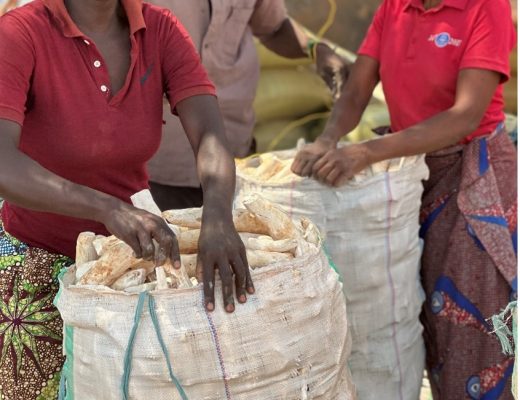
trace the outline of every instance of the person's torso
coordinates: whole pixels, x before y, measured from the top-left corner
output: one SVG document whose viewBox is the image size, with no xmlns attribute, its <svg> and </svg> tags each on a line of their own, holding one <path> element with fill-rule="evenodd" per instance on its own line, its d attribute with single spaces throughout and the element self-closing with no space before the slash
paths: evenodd
<svg viewBox="0 0 520 400">
<path fill-rule="evenodd" d="M 27 26 L 28 38 L 33 44 L 35 61 L 19 147 L 21 151 L 52 172 L 73 182 L 90 187 L 128 201 L 132 194 L 148 186 L 145 165 L 159 147 L 162 121 L 163 82 L 158 38 L 153 23 L 136 33 L 131 45 L 130 66 L 124 86 L 116 93 L 111 93 L 108 71 L 104 66 L 104 61 L 94 42 L 87 37 L 64 37 L 54 18 L 39 0 L 10 13 Z M 36 212 L 6 203 L 2 213 L 7 231 L 28 243 L 73 257 L 74 239 L 81 231 L 88 230 L 106 233 L 102 225 L 52 214 Z M 143 9 L 145 19 L 154 18 L 148 6 Z"/>
<path fill-rule="evenodd" d="M 238 157 L 245 156 L 250 149 L 255 118 L 253 108 L 253 104 L 259 77 L 259 63 L 249 23 L 255 10 L 256 0 L 152 0 L 151 3 L 170 9 L 186 28 L 201 56 L 202 62 L 217 90 L 217 95 L 231 152 Z M 194 156 L 179 119 L 171 114 L 169 107 L 164 104 L 164 118 L 165 122 L 163 138 L 159 151 L 148 165 L 152 180 L 159 183 L 180 186 L 199 186 Z"/>
<path fill-rule="evenodd" d="M 391 117 L 392 131 L 398 131 L 407 128 L 450 108 L 454 104 L 458 77 L 460 71 L 461 61 L 473 31 L 479 1 L 467 1 L 465 9 L 443 6 L 425 11 L 413 4 L 405 8 L 408 0 L 396 0 L 391 2 L 385 17 L 381 38 L 380 75 Z M 477 131 L 473 132 L 472 137 L 492 132 L 503 118 L 503 89 L 501 84 L 497 89 Z"/>
</svg>

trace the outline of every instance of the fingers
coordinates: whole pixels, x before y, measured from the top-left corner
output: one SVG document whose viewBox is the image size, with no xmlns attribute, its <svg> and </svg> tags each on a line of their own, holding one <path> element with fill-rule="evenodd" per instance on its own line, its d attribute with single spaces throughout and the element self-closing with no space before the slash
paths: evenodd
<svg viewBox="0 0 520 400">
<path fill-rule="evenodd" d="M 251 272 L 249 266 L 249 261 L 248 263 L 245 247 L 241 250 L 240 255 L 245 269 L 246 281 L 246 289 L 249 294 L 253 294 L 255 293 L 255 289 L 251 275 Z"/>
<path fill-rule="evenodd" d="M 198 259 L 198 264 L 197 269 L 202 269 L 203 275 L 203 282 L 204 298 L 205 306 L 208 311 L 213 311 L 215 308 L 214 290 L 215 282 L 215 266 L 212 264 L 205 264 L 202 260 Z M 201 265 L 199 266 L 199 261 Z"/>
<path fill-rule="evenodd" d="M 222 290 L 225 310 L 229 313 L 232 313 L 235 309 L 234 299 L 233 280 L 233 272 L 231 267 L 229 263 L 225 259 L 221 259 L 218 264 L 219 272 L 222 283 Z"/>
<path fill-rule="evenodd" d="M 180 261 L 180 253 L 177 238 L 171 229 L 166 224 L 158 224 L 155 228 L 152 233 L 156 245 L 155 260 L 156 266 L 161 266 L 170 258 L 173 266 L 178 269 L 181 266 Z"/>
<path fill-rule="evenodd" d="M 139 241 L 141 252 L 138 258 L 142 258 L 148 261 L 154 260 L 155 254 L 155 247 L 152 241 L 152 237 L 148 231 L 144 230 L 139 230 L 137 233 L 137 237 Z M 138 256 L 138 254 L 135 255 Z"/>
<path fill-rule="evenodd" d="M 237 254 L 232 261 L 232 266 L 235 273 L 235 289 L 237 298 L 240 303 L 244 303 L 247 301 L 246 290 L 246 274 L 244 265 L 241 257 Z"/>
<path fill-rule="evenodd" d="M 318 157 L 315 157 L 311 159 L 307 159 L 305 163 L 302 168 L 300 176 L 309 177 L 312 175 L 313 168 L 315 164 L 318 160 Z"/>
<path fill-rule="evenodd" d="M 328 185 L 332 186 L 336 186 L 336 182 L 340 183 L 339 178 L 341 177 L 342 171 L 338 168 L 333 168 L 328 174 L 325 179 L 325 183 Z"/>
</svg>

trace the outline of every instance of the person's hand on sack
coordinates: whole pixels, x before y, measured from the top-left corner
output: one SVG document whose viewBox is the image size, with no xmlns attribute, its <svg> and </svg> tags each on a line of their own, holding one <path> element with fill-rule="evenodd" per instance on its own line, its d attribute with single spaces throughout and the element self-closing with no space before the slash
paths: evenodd
<svg viewBox="0 0 520 400">
<path fill-rule="evenodd" d="M 203 214 L 199 246 L 199 251 L 197 261 L 197 277 L 204 282 L 204 298 L 207 311 L 213 311 L 215 307 L 215 298 L 214 293 L 216 268 L 218 270 L 222 283 L 222 291 L 225 310 L 230 313 L 235 311 L 234 292 L 239 303 L 246 303 L 248 294 L 253 294 L 255 291 L 248 264 L 245 247 L 233 224 L 232 216 L 225 217 L 214 210 L 211 214 Z"/>
<path fill-rule="evenodd" d="M 337 144 L 334 140 L 321 136 L 316 139 L 316 142 L 305 145 L 297 154 L 291 167 L 292 172 L 303 177 L 310 177 L 312 174 L 313 168 L 316 162 L 329 151 L 335 149 Z"/>
<path fill-rule="evenodd" d="M 327 84 L 331 91 L 334 101 L 339 97 L 342 88 L 348 77 L 351 63 L 346 60 L 334 52 L 335 51 L 324 42 L 319 42 L 316 46 L 315 52 L 317 72 Z"/>
<path fill-rule="evenodd" d="M 353 144 L 329 151 L 315 163 L 312 169 L 312 174 L 315 179 L 330 186 L 337 187 L 344 185 L 357 174 L 366 168 L 371 164 L 366 146 L 362 143 L 358 144 Z"/>
</svg>

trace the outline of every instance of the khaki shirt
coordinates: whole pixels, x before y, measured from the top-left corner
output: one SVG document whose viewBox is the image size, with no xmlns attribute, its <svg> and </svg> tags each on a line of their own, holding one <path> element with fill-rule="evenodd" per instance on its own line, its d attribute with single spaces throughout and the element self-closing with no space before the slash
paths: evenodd
<svg viewBox="0 0 520 400">
<path fill-rule="evenodd" d="M 278 30 L 287 15 L 284 0 L 154 0 L 150 2 L 170 9 L 179 19 L 189 32 L 201 56 L 203 65 L 216 86 L 219 104 L 224 120 L 225 129 L 231 151 L 236 158 L 246 156 L 251 146 L 254 121 L 253 103 L 259 76 L 259 64 L 253 40 L 253 35 L 260 36 L 270 34 Z M 164 126 L 161 146 L 157 154 L 148 164 L 151 181 L 172 186 L 183 186 L 196 187 L 200 186 L 196 170 L 196 164 L 192 149 L 188 141 L 178 118 L 172 114 L 169 106 L 165 103 L 163 119 L 167 122 Z"/>
</svg>

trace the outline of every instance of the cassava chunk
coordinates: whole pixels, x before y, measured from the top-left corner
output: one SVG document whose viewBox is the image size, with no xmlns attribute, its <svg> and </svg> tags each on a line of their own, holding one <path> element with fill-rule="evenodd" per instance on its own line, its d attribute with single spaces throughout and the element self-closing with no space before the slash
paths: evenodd
<svg viewBox="0 0 520 400">
<path fill-rule="evenodd" d="M 75 271 L 76 283 L 96 264 L 96 259 L 92 261 L 86 262 L 80 265 L 76 265 L 76 273 Z"/>
<path fill-rule="evenodd" d="M 170 288 L 166 279 L 166 273 L 163 267 L 156 267 L 155 270 L 157 278 L 157 290 L 162 290 Z"/>
<path fill-rule="evenodd" d="M 254 237 L 249 237 L 244 243 L 247 249 L 254 250 L 258 250 L 270 252 L 281 253 L 294 253 L 294 252 L 299 242 L 295 239 L 290 239 L 274 240 L 269 236 L 260 236 L 256 238 Z"/>
<path fill-rule="evenodd" d="M 300 236 L 298 231 L 288 215 L 282 210 L 258 195 L 253 195 L 245 200 L 244 204 L 247 209 L 268 228 L 268 235 L 272 237 L 274 240 L 289 239 L 296 239 Z"/>
<path fill-rule="evenodd" d="M 143 284 L 146 278 L 146 269 L 135 269 L 129 271 L 125 273 L 114 282 L 111 287 L 112 289 L 121 291 L 133 286 L 137 286 Z"/>
<path fill-rule="evenodd" d="M 247 210 L 241 209 L 234 211 L 233 219 L 236 231 L 238 232 L 253 233 L 264 235 L 269 235 L 269 229 L 264 220 L 259 218 L 255 215 Z"/>
<path fill-rule="evenodd" d="M 79 283 L 83 285 L 99 285 L 110 286 L 125 272 L 129 269 L 131 269 L 140 264 L 144 260 L 136 259 L 134 256 L 133 251 L 125 242 L 119 241 L 110 246 L 110 251 L 103 250 L 101 257 L 96 262 L 94 266 L 81 278 Z"/>
<path fill-rule="evenodd" d="M 153 199 L 151 192 L 147 189 L 145 189 L 131 196 L 130 199 L 134 207 L 141 209 L 158 216 L 161 217 L 161 212 L 159 208 Z"/>
<path fill-rule="evenodd" d="M 201 229 L 202 212 L 202 208 L 191 208 L 189 209 L 177 210 L 173 210 L 163 211 L 162 215 L 164 219 L 171 224 L 192 229 Z"/>
<path fill-rule="evenodd" d="M 281 253 L 269 252 L 258 250 L 247 250 L 247 257 L 250 269 L 260 268 L 274 263 L 286 261 L 290 260 L 294 258 L 292 254 L 286 253 Z"/>
<path fill-rule="evenodd" d="M 81 266 L 86 263 L 97 259 L 98 255 L 94 247 L 93 243 L 96 237 L 95 233 L 91 232 L 83 232 L 78 235 L 76 246 L 76 253 L 75 260 L 76 266 Z"/>
</svg>

